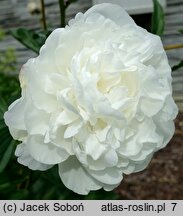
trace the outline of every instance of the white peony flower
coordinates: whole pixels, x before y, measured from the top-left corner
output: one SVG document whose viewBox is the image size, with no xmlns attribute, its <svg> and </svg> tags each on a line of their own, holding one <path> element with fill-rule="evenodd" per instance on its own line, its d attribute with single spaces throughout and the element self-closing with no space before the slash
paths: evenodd
<svg viewBox="0 0 183 216">
<path fill-rule="evenodd" d="M 30 59 L 22 68 L 20 75 L 20 81 L 23 95 L 10 106 L 4 117 L 13 138 L 23 142 L 18 145 L 15 153 L 18 158 L 18 162 L 34 170 L 45 170 L 58 163 L 60 177 L 66 187 L 80 194 L 87 194 L 91 190 L 103 188 L 107 191 L 111 190 L 118 186 L 122 179 L 122 175 L 140 171 L 146 168 L 152 157 L 154 152 L 166 146 L 174 132 L 174 120 L 177 114 L 177 108 L 172 98 L 171 71 L 166 55 L 159 37 L 150 33 L 136 25 L 126 12 L 119 6 L 111 4 L 100 4 L 93 7 L 83 14 L 79 12 L 66 28 L 57 29 L 50 35 L 37 58 Z"/>
</svg>

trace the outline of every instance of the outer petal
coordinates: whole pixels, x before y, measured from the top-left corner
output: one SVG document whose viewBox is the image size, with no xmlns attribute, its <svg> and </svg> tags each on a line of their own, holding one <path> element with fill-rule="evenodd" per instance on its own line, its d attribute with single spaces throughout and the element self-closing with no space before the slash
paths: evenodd
<svg viewBox="0 0 183 216">
<path fill-rule="evenodd" d="M 53 63 L 52 61 L 56 60 L 54 55 L 49 55 L 50 53 L 54 53 L 59 44 L 60 39 L 62 38 L 62 34 L 64 33 L 65 29 L 61 28 L 58 28 L 56 29 L 50 34 L 45 43 L 41 48 L 40 51 L 39 60 L 44 61 L 44 63 L 47 63 L 45 64 L 49 66 L 51 65 L 52 67 Z M 49 49 L 49 53 L 48 51 Z"/>
<path fill-rule="evenodd" d="M 37 134 L 45 135 L 46 132 L 48 128 L 49 121 L 49 117 L 50 117 L 48 113 L 47 113 L 43 110 L 39 110 L 35 108 L 31 100 L 27 105 L 25 111 L 25 118 L 24 116 L 26 128 L 28 132 L 28 134 L 32 135 Z"/>
<path fill-rule="evenodd" d="M 156 122 L 157 126 L 157 133 L 161 135 L 159 136 L 163 136 L 163 139 L 164 137 L 163 144 L 158 148 L 160 149 L 166 146 L 167 143 L 169 142 L 173 135 L 175 130 L 175 126 L 173 121 L 168 121 L 165 123 L 163 123 L 159 121 Z M 165 125 L 166 123 L 166 127 Z"/>
<path fill-rule="evenodd" d="M 56 147 L 51 143 L 44 143 L 44 137 L 39 135 L 35 135 L 33 136 L 29 136 L 27 142 L 27 147 L 30 154 L 34 159 L 42 163 L 49 164 L 55 164 L 60 163 L 67 159 L 69 155 L 68 154 L 67 152 L 62 149 L 60 149 Z"/>
<path fill-rule="evenodd" d="M 144 161 L 140 163 L 135 164 L 135 170 L 132 172 L 139 172 L 145 169 L 148 165 L 152 158 L 153 154 L 149 154 L 151 155 L 148 155 Z"/>
<path fill-rule="evenodd" d="M 112 185 L 103 184 L 102 186 L 105 191 L 110 191 L 114 189 L 118 186 L 120 186 L 118 185 L 122 182 L 118 182 L 120 183 Z"/>
<path fill-rule="evenodd" d="M 59 174 L 61 179 L 66 187 L 70 189 L 79 194 L 85 195 L 89 193 L 90 190 L 97 190 L 101 188 L 96 180 L 93 179 L 85 170 L 76 158 L 77 157 L 71 156 L 73 157 L 70 157 L 65 161 L 64 162 L 59 164 Z"/>
<path fill-rule="evenodd" d="M 25 82 L 25 86 L 27 90 L 27 97 L 31 97 L 32 101 L 37 108 L 38 109 L 44 110 L 49 113 L 54 112 L 57 108 L 57 104 L 56 95 L 54 95 L 46 93 L 45 88 L 46 78 L 45 65 L 43 65 L 43 69 L 41 64 L 42 64 L 39 60 L 39 58 L 35 58 L 33 59 L 29 59 L 27 63 L 23 65 L 21 72 L 21 79 Z M 45 75 L 41 74 L 45 71 Z M 54 66 L 53 65 L 52 70 L 54 70 Z"/>
<path fill-rule="evenodd" d="M 26 99 L 23 97 L 21 97 L 21 98 L 12 103 L 9 107 L 8 111 L 6 113 L 5 111 L 4 117 L 6 125 L 9 127 L 10 132 L 14 139 L 21 140 L 27 135 L 26 130 L 24 122 L 24 114 L 23 114 L 25 109 L 26 103 Z"/>
<path fill-rule="evenodd" d="M 107 168 L 103 170 L 97 171 L 91 170 L 87 170 L 92 177 L 93 177 L 100 182 L 104 184 L 112 185 L 119 184 L 122 180 L 122 176 L 121 171 L 117 168 L 113 167 L 111 168 Z"/>
<path fill-rule="evenodd" d="M 148 98 L 145 98 L 141 99 L 141 109 L 143 113 L 149 117 L 151 117 L 158 113 L 163 106 L 163 103 L 164 101 L 156 99 Z M 151 107 L 150 109 L 148 108 Z"/>
<path fill-rule="evenodd" d="M 102 15 L 106 18 L 110 19 L 116 23 L 116 24 L 121 26 L 128 25 L 128 24 L 135 25 L 135 22 L 133 20 L 127 13 L 123 8 L 117 5 L 108 3 L 104 3 L 102 4 L 96 5 L 89 9 L 85 14 L 87 16 L 91 16 L 93 14 L 97 13 Z"/>
<path fill-rule="evenodd" d="M 44 164 L 37 161 L 29 154 L 27 147 L 24 143 L 20 144 L 19 144 L 16 149 L 15 154 L 18 158 L 18 162 L 23 165 L 28 167 L 30 169 L 35 170 L 39 170 L 44 171 L 52 167 L 51 165 Z"/>
</svg>

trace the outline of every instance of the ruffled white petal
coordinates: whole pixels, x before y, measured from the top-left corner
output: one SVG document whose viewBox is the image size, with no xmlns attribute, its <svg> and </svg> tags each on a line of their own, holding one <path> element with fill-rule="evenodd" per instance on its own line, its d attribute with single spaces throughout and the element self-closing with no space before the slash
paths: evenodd
<svg viewBox="0 0 183 216">
<path fill-rule="evenodd" d="M 7 112 L 5 112 L 4 117 L 6 125 L 9 127 L 10 132 L 14 139 L 20 140 L 21 141 L 25 138 L 27 134 L 25 125 L 24 121 L 24 117 L 25 107 L 27 102 L 25 98 L 24 97 L 20 97 L 22 98 L 18 99 L 10 105 Z"/>
<path fill-rule="evenodd" d="M 64 138 L 69 138 L 75 136 L 79 131 L 83 124 L 80 120 L 79 120 L 75 122 L 66 128 L 64 135 Z"/>
<path fill-rule="evenodd" d="M 103 15 L 106 19 L 110 19 L 118 25 L 120 25 L 122 28 L 125 25 L 135 25 L 135 24 L 133 20 L 127 13 L 124 9 L 117 5 L 112 4 L 108 3 L 104 3 L 102 4 L 96 5 L 89 9 L 85 14 L 85 16 L 95 16 L 95 13 Z"/>
<path fill-rule="evenodd" d="M 86 154 L 91 156 L 94 160 L 96 160 L 105 152 L 106 148 L 106 146 L 100 143 L 95 135 L 90 135 L 86 141 L 85 146 L 85 152 Z"/>
<path fill-rule="evenodd" d="M 42 64 L 43 63 L 38 60 L 40 59 L 30 59 L 22 68 L 22 73 L 21 71 L 22 77 L 22 79 L 26 80 L 26 85 L 27 91 L 32 100 L 32 101 L 37 108 L 38 109 L 44 110 L 46 112 L 50 113 L 56 110 L 57 108 L 57 106 L 56 95 L 49 94 L 45 92 L 46 75 L 47 75 L 45 71 L 45 64 L 42 69 L 40 64 Z M 27 82 L 31 80 L 31 84 Z M 45 72 L 45 75 L 41 74 L 44 72 Z"/>
<path fill-rule="evenodd" d="M 120 170 L 117 168 L 113 167 L 111 168 L 107 168 L 103 170 L 97 171 L 92 170 L 88 170 L 89 174 L 94 178 L 100 182 L 105 184 L 110 185 L 118 184 L 120 183 L 122 179 L 122 175 Z"/>
<path fill-rule="evenodd" d="M 35 170 L 39 170 L 44 171 L 51 168 L 52 166 L 53 165 L 44 164 L 37 161 L 30 155 L 28 150 L 26 144 L 22 143 L 18 145 L 15 152 L 15 156 L 16 156 L 19 158 L 17 159 L 19 163 L 23 165 L 28 167 L 30 169 Z"/>
<path fill-rule="evenodd" d="M 59 149 L 55 147 L 52 143 L 44 143 L 44 137 L 43 137 L 39 135 L 35 135 L 33 136 L 29 136 L 27 142 L 27 147 L 30 154 L 34 159 L 42 163 L 48 164 L 51 165 L 60 163 L 66 160 L 69 156 L 69 154 L 65 151 L 63 149 Z"/>
<path fill-rule="evenodd" d="M 42 110 L 35 109 L 34 105 L 33 105 L 32 101 L 30 101 L 27 104 L 25 111 L 25 115 L 24 119 L 27 132 L 31 135 L 38 134 L 45 136 L 43 135 L 45 135 L 47 130 L 48 130 L 49 120 L 50 117 L 48 113 Z"/>
<path fill-rule="evenodd" d="M 59 164 L 59 174 L 61 179 L 66 187 L 75 192 L 83 195 L 87 195 L 88 194 L 90 190 L 97 190 L 101 188 L 101 187 L 94 178 L 92 178 L 82 166 L 77 159 L 73 156 L 74 157 L 71 157 L 67 160 L 66 161 Z"/>
</svg>

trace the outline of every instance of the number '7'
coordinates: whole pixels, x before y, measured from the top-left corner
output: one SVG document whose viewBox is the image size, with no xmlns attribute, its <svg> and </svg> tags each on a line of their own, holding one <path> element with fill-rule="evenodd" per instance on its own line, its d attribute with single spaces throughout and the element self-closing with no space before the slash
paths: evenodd
<svg viewBox="0 0 183 216">
<path fill-rule="evenodd" d="M 173 206 L 172 211 L 174 211 L 177 204 L 178 203 L 171 203 Z"/>
</svg>

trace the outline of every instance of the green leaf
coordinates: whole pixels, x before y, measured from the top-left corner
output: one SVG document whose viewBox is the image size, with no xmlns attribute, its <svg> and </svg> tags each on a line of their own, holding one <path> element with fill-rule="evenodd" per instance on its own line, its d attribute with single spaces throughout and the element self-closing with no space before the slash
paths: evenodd
<svg viewBox="0 0 183 216">
<path fill-rule="evenodd" d="M 9 145 L 6 150 L 3 156 L 0 160 L 0 173 L 3 172 L 3 171 L 7 165 L 11 157 L 13 151 L 15 147 L 15 142 L 17 141 L 12 140 L 9 144 Z"/>
<path fill-rule="evenodd" d="M 7 127 L 4 122 L 4 121 L 0 116 L 0 130 L 1 130 Z"/>
<path fill-rule="evenodd" d="M 26 199 L 29 194 L 29 191 L 25 189 L 23 189 L 18 191 L 17 191 L 12 194 L 11 193 L 10 199 L 15 200 L 17 200 Z"/>
<path fill-rule="evenodd" d="M 15 38 L 21 43 L 28 48 L 32 50 L 37 53 L 39 52 L 39 48 L 40 48 L 36 42 L 37 41 L 33 40 L 33 35 L 32 31 L 21 28 L 20 28 L 16 30 L 12 30 L 11 33 L 14 38 Z"/>
<path fill-rule="evenodd" d="M 178 31 L 183 34 L 183 29 L 182 29 L 180 30 Z"/>
<path fill-rule="evenodd" d="M 3 158 L 3 156 L 5 153 L 7 149 L 10 144 L 10 143 L 12 140 L 12 138 L 10 134 L 7 126 L 5 124 L 5 127 L 2 127 L 0 130 L 0 158 Z M 1 164 L 1 159 L 0 161 L 0 166 Z"/>
<path fill-rule="evenodd" d="M 11 186 L 11 183 L 9 182 L 5 183 L 0 185 L 0 191 L 3 190 L 5 190 Z"/>
<path fill-rule="evenodd" d="M 15 38 L 26 47 L 30 49 L 38 54 L 40 49 L 45 42 L 46 38 L 48 37 L 51 32 L 52 31 L 43 31 L 37 32 L 30 30 L 29 30 L 22 28 L 18 28 L 20 29 L 12 30 L 11 33 L 14 38 Z"/>
<path fill-rule="evenodd" d="M 0 113 L 4 113 L 7 109 L 7 105 L 4 99 L 1 95 L 0 93 Z"/>
<path fill-rule="evenodd" d="M 154 11 L 153 12 L 152 17 L 151 32 L 154 34 L 156 34 L 160 36 L 163 34 L 165 25 L 165 16 L 163 8 L 159 2 L 158 0 L 153 0 L 154 7 Z"/>
<path fill-rule="evenodd" d="M 175 64 L 172 68 L 172 71 L 178 70 L 179 68 L 183 67 L 183 59 L 181 62 L 176 65 Z"/>
<path fill-rule="evenodd" d="M 7 110 L 6 106 L 10 105 L 13 101 L 19 97 L 20 97 L 21 88 L 20 87 L 19 83 L 18 76 L 16 76 L 12 74 L 11 75 L 9 74 L 3 73 L 3 68 L 1 68 L 1 62 L 0 65 L 0 101 L 1 99 L 0 106 L 1 106 L 3 102 L 3 108 L 5 110 Z M 5 105 L 6 102 L 7 105 Z M 2 97 L 3 94 L 3 99 Z M 1 101 L 6 101 L 4 102 Z M 12 73 L 12 70 L 11 71 Z M 4 114 L 4 111 L 3 112 Z"/>
</svg>

